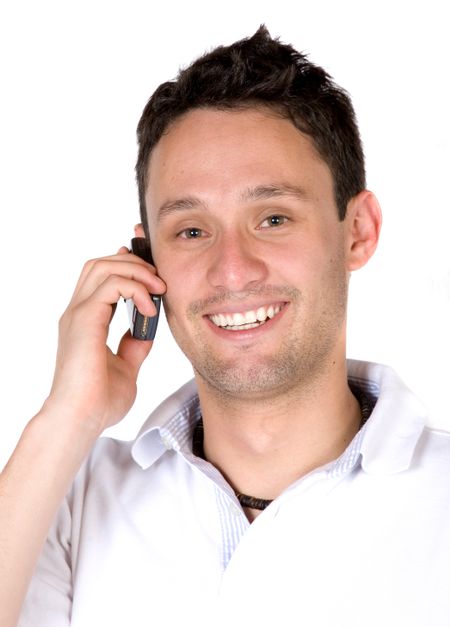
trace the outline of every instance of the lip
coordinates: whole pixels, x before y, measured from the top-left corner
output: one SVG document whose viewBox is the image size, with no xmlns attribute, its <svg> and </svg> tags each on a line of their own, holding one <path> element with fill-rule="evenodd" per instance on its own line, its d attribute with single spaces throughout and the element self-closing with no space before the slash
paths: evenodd
<svg viewBox="0 0 450 627">
<path fill-rule="evenodd" d="M 216 335 L 223 339 L 230 341 L 241 342 L 247 340 L 253 340 L 266 333 L 271 331 L 274 326 L 281 320 L 289 306 L 289 302 L 278 301 L 283 304 L 281 309 L 273 318 L 269 319 L 263 324 L 257 327 L 251 329 L 232 331 L 225 328 L 216 326 L 209 318 L 208 316 L 215 314 L 209 313 L 203 316 L 206 324 Z M 234 309 L 228 308 L 217 310 L 217 313 L 236 313 L 236 307 L 232 308 Z M 249 307 L 249 309 L 242 309 L 239 311 L 246 311 L 257 307 L 254 305 Z M 259 306 L 267 305 L 267 300 L 265 303 L 261 303 Z"/>
</svg>

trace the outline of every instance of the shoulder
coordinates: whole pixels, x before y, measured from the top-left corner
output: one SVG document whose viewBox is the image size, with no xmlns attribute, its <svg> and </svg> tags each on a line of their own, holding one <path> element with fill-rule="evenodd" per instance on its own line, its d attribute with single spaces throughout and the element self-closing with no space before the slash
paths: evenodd
<svg viewBox="0 0 450 627">
<path fill-rule="evenodd" d="M 90 454 L 82 465 L 75 478 L 68 496 L 70 509 L 85 508 L 85 501 L 93 501 L 92 507 L 100 500 L 104 502 L 116 495 L 122 494 L 129 491 L 132 485 L 134 490 L 144 482 L 145 473 L 135 462 L 131 453 L 133 441 L 124 441 L 108 437 L 101 437 L 94 446 Z"/>
</svg>

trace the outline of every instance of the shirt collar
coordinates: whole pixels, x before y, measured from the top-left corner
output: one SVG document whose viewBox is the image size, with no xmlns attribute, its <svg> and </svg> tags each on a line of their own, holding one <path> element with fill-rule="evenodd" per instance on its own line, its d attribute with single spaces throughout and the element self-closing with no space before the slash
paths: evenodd
<svg viewBox="0 0 450 627">
<path fill-rule="evenodd" d="M 371 386 L 374 393 L 378 387 L 377 400 L 371 417 L 361 431 L 361 443 L 360 447 L 361 463 L 363 470 L 370 474 L 393 474 L 404 471 L 410 466 L 417 444 L 425 426 L 427 418 L 427 413 L 422 403 L 414 395 L 391 368 L 383 365 L 353 360 L 348 360 L 349 379 L 359 384 Z"/>
<path fill-rule="evenodd" d="M 426 413 L 423 406 L 391 368 L 383 365 L 348 359 L 348 375 L 350 384 L 359 387 L 372 399 L 375 406 L 370 418 L 341 456 L 333 465 L 331 472 L 339 474 L 351 470 L 359 460 L 364 471 L 370 473 L 393 474 L 407 469 L 411 462 L 417 443 L 426 423 Z M 168 450 L 172 450 L 192 455 L 192 434 L 194 427 L 200 416 L 200 410 L 195 381 L 191 380 L 170 396 L 151 414 L 141 429 L 132 447 L 132 458 L 144 469 L 149 467 Z"/>
<path fill-rule="evenodd" d="M 192 447 L 190 441 L 194 427 L 200 416 L 200 410 L 196 384 L 194 379 L 184 385 L 160 404 L 152 413 L 142 427 L 132 447 L 131 453 L 134 460 L 144 469 L 149 467 L 162 456 L 165 451 L 170 450 L 192 452 Z"/>
</svg>

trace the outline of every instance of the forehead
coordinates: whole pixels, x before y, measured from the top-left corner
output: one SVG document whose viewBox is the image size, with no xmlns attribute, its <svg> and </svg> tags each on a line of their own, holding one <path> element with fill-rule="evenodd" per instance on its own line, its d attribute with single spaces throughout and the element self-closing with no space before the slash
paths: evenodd
<svg viewBox="0 0 450 627">
<path fill-rule="evenodd" d="M 246 188 L 279 183 L 306 188 L 311 195 L 332 193 L 332 178 L 328 166 L 318 154 L 311 139 L 300 131 L 288 120 L 270 110 L 261 108 L 239 110 L 194 109 L 176 120 L 155 147 L 151 156 L 148 169 L 146 201 L 150 220 L 158 206 L 175 196 L 199 196 L 212 203 L 216 200 L 229 201 L 234 197 L 241 197 Z"/>
</svg>

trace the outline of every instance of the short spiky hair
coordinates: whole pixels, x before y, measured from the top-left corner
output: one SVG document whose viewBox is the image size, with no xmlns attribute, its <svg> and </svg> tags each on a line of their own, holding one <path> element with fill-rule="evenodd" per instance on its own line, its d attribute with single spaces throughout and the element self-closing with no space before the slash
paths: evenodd
<svg viewBox="0 0 450 627">
<path fill-rule="evenodd" d="M 323 69 L 311 63 L 305 55 L 271 37 L 265 26 L 261 26 L 253 36 L 236 42 L 229 46 L 220 46 L 199 58 L 188 67 L 180 71 L 176 80 L 163 83 L 156 90 L 146 105 L 137 128 L 137 136 L 139 149 L 136 170 L 140 204 L 141 219 L 148 237 L 148 226 L 145 203 L 148 165 L 153 148 L 175 119 L 194 108 L 239 109 L 255 106 L 265 106 L 291 121 L 299 130 L 310 137 L 317 151 L 329 167 L 333 177 L 335 198 L 340 220 L 345 218 L 348 201 L 365 187 L 364 155 L 352 103 L 346 91 L 339 87 Z"/>
</svg>

